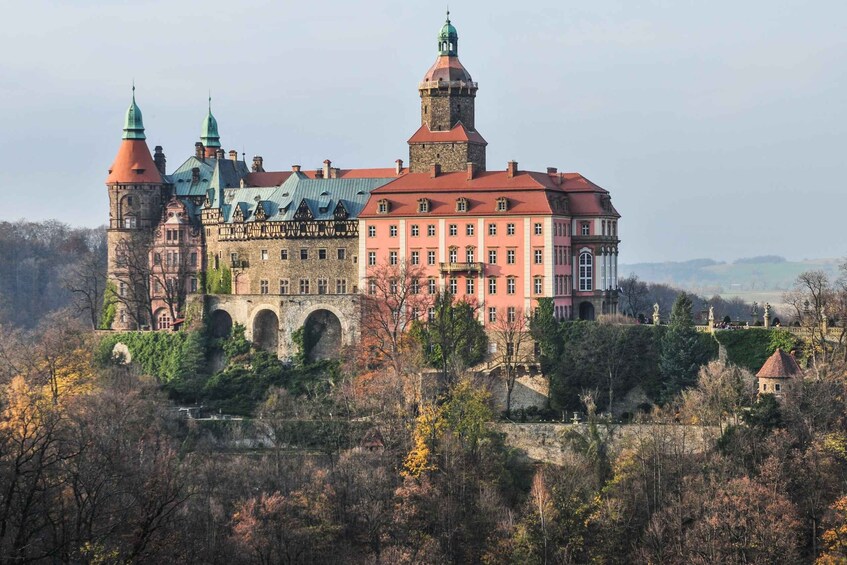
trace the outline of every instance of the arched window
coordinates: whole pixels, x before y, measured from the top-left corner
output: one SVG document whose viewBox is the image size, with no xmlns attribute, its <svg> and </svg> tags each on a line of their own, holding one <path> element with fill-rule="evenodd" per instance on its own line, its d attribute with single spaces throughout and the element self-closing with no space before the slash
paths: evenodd
<svg viewBox="0 0 847 565">
<path fill-rule="evenodd" d="M 579 257 L 579 291 L 592 291 L 593 267 L 593 259 L 592 254 L 586 251 L 581 253 Z"/>
<path fill-rule="evenodd" d="M 468 202 L 466 198 L 462 197 L 457 199 L 456 204 L 456 211 L 459 212 L 467 212 L 468 208 Z"/>
<path fill-rule="evenodd" d="M 378 213 L 383 214 L 385 214 L 389 212 L 389 204 L 387 200 L 383 199 L 382 199 L 378 201 Z"/>
<path fill-rule="evenodd" d="M 427 198 L 422 198 L 418 200 L 418 212 L 421 213 L 428 213 L 430 210 L 430 202 Z"/>
</svg>

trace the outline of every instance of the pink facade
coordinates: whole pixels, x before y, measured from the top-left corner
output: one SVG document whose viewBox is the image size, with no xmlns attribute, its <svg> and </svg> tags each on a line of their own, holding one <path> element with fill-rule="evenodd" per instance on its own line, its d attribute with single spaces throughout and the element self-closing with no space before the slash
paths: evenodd
<svg viewBox="0 0 847 565">
<path fill-rule="evenodd" d="M 405 263 L 420 268 L 419 292 L 426 295 L 445 290 L 480 305 L 480 320 L 487 326 L 502 316 L 534 310 L 540 297 L 553 298 L 557 317 L 593 319 L 596 314 L 616 313 L 617 213 L 612 207 L 607 192 L 579 175 L 519 171 L 515 162 L 505 171 L 454 173 L 410 173 L 374 191 L 360 217 L 360 288 L 367 289 L 368 267 Z M 581 287 L 578 275 L 580 254 L 583 260 Z"/>
</svg>

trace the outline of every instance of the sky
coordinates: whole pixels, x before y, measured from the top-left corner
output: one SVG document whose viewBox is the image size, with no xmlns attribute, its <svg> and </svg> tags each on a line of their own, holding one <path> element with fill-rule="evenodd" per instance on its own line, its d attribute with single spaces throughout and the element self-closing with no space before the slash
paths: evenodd
<svg viewBox="0 0 847 565">
<path fill-rule="evenodd" d="M 716 0 L 578 1 L 572 0 L 451 0 L 451 18 L 459 33 L 459 57 L 478 85 L 476 127 L 488 142 L 487 169 L 505 169 L 507 160 L 517 160 L 521 169 L 579 172 L 609 191 L 620 214 L 621 263 L 709 258 L 725 260 L 773 253 L 792 259 L 844 256 L 847 71 L 847 1 Z M 309 2 L 142 0 L 0 1 L 5 23 L 0 45 L 0 220 L 55 219 L 80 227 L 105 224 L 108 214 L 105 178 L 116 153 L 134 79 L 150 147 L 163 145 L 170 172 L 193 153 L 210 94 L 224 149 L 264 156 L 265 170 L 287 170 L 293 163 L 316 169 L 327 158 L 341 168 L 392 166 L 396 158 L 409 159 L 406 141 L 420 124 L 417 84 L 436 57 L 436 37 L 444 18 L 444 7 L 431 2 L 313 0 Z"/>
</svg>

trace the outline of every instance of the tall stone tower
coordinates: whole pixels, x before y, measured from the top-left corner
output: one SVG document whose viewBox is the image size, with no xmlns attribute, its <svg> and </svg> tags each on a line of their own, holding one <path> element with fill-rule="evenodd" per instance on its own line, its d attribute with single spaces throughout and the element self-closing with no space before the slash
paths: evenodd
<svg viewBox="0 0 847 565">
<path fill-rule="evenodd" d="M 471 164 L 478 170 L 485 170 L 485 150 L 487 143 L 475 129 L 475 98 L 478 87 L 458 58 L 458 35 L 455 27 L 451 24 L 448 10 L 446 21 L 438 36 L 438 59 L 427 72 L 419 86 L 421 101 L 421 128 L 409 139 L 410 159 L 410 172 L 425 172 L 438 164 L 442 172 L 463 171 Z"/>
<path fill-rule="evenodd" d="M 135 101 L 134 85 L 132 102 L 127 111 L 121 146 L 111 167 L 106 182 L 109 198 L 110 219 L 107 232 L 108 256 L 107 276 L 117 294 L 117 311 L 111 328 L 121 330 L 134 329 L 151 324 L 149 312 L 149 276 L 145 275 L 149 263 L 148 246 L 154 228 L 160 221 L 166 194 L 162 175 L 147 146 L 141 112 Z M 160 160 L 164 164 L 164 154 Z"/>
</svg>

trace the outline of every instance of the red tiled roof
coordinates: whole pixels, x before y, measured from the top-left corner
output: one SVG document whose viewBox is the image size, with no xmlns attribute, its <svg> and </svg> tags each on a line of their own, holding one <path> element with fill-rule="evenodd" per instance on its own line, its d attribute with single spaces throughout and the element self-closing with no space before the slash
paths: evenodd
<svg viewBox="0 0 847 565">
<path fill-rule="evenodd" d="M 460 121 L 450 131 L 433 131 L 424 123 L 407 142 L 409 143 L 432 143 L 469 142 L 487 145 L 487 143 L 479 133 L 474 131 L 468 131 Z"/>
<path fill-rule="evenodd" d="M 775 352 L 768 358 L 759 371 L 756 376 L 759 378 L 788 378 L 800 374 L 801 370 L 794 357 L 777 348 Z"/>
<path fill-rule="evenodd" d="M 162 178 L 156 166 L 145 140 L 141 139 L 126 139 L 122 142 L 116 157 L 110 169 L 106 180 L 106 184 L 119 183 L 162 183 Z"/>
<path fill-rule="evenodd" d="M 424 76 L 423 81 L 457 81 L 472 82 L 472 78 L 457 57 L 454 56 L 440 55 Z"/>
</svg>

